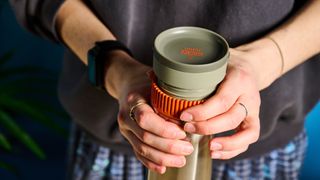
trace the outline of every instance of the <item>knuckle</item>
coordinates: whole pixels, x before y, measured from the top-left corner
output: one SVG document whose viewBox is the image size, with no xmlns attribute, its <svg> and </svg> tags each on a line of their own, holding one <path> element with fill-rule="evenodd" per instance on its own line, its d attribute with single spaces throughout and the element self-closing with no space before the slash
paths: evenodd
<svg viewBox="0 0 320 180">
<path fill-rule="evenodd" d="M 176 147 L 174 142 L 170 142 L 167 146 L 167 150 L 172 153 L 173 152 L 175 152 L 175 147 Z"/>
<path fill-rule="evenodd" d="M 132 92 L 129 92 L 126 97 L 126 101 L 128 102 L 132 102 L 136 97 L 136 94 Z"/>
<path fill-rule="evenodd" d="M 159 167 L 151 163 L 150 164 L 150 168 L 148 168 L 155 172 L 160 173 L 161 171 Z"/>
<path fill-rule="evenodd" d="M 120 132 L 123 133 L 123 132 L 125 128 L 124 118 L 119 112 L 117 119 L 117 124 L 118 122 Z"/>
<path fill-rule="evenodd" d="M 198 104 L 196 110 L 192 111 L 192 113 L 195 119 L 200 120 L 205 120 L 210 118 L 208 114 L 209 114 L 210 110 L 203 104 L 200 104 L 199 106 Z M 205 110 L 208 109 L 207 111 Z"/>
<path fill-rule="evenodd" d="M 162 137 L 167 135 L 168 134 L 166 128 L 160 128 L 159 131 L 159 135 L 162 136 Z"/>
<path fill-rule="evenodd" d="M 239 82 L 248 82 L 250 76 L 249 73 L 241 69 L 238 71 L 238 78 Z"/>
<path fill-rule="evenodd" d="M 155 171 L 157 170 L 157 167 L 151 162 L 142 158 L 141 157 L 140 155 L 136 155 L 138 160 L 149 169 Z"/>
<path fill-rule="evenodd" d="M 207 135 L 211 134 L 211 130 L 210 126 L 206 125 L 197 125 L 199 126 L 195 125 L 196 127 L 196 128 L 200 134 Z"/>
<path fill-rule="evenodd" d="M 259 139 L 259 131 L 258 133 L 254 133 L 252 137 L 253 139 L 252 138 L 252 143 L 254 143 L 258 141 Z"/>
<path fill-rule="evenodd" d="M 148 168 L 149 169 L 154 170 L 152 171 L 156 171 L 156 168 L 154 164 L 148 161 L 144 162 L 144 163 Z"/>
<path fill-rule="evenodd" d="M 249 146 L 247 146 L 242 150 L 241 154 L 242 153 L 248 150 Z"/>
<path fill-rule="evenodd" d="M 252 124 L 252 127 L 250 127 L 250 131 L 251 131 L 250 135 L 251 139 L 251 143 L 254 143 L 258 141 L 260 137 L 260 120 L 259 118 L 255 118 L 255 120 Z"/>
<path fill-rule="evenodd" d="M 231 150 L 236 149 L 238 145 L 237 144 L 236 142 L 231 139 L 231 137 L 229 137 L 226 139 L 225 148 L 228 148 L 226 149 Z"/>
<path fill-rule="evenodd" d="M 143 164 L 147 166 L 146 162 L 144 160 L 139 153 L 135 150 L 134 149 L 134 153 L 137 159 L 143 163 Z"/>
<path fill-rule="evenodd" d="M 239 155 L 240 153 L 239 151 L 238 153 L 227 155 L 226 154 L 226 159 L 230 159 Z"/>
<path fill-rule="evenodd" d="M 119 111 L 118 116 L 117 114 L 117 119 L 119 124 L 124 122 L 125 116 L 123 111 Z"/>
<path fill-rule="evenodd" d="M 229 130 L 237 128 L 241 123 L 241 119 L 240 121 L 239 118 L 240 117 L 233 115 L 229 118 L 228 117 L 227 125 Z"/>
<path fill-rule="evenodd" d="M 222 155 L 221 159 L 228 160 L 226 159 L 230 159 L 239 155 L 240 154 L 242 153 L 240 152 L 233 152 L 231 153 L 222 153 Z"/>
<path fill-rule="evenodd" d="M 149 142 L 150 138 L 150 134 L 147 132 L 142 132 L 141 136 L 141 140 L 146 143 Z"/>
<path fill-rule="evenodd" d="M 228 97 L 226 95 L 222 94 L 219 94 L 221 95 L 217 97 L 217 100 L 219 104 L 220 108 L 223 112 L 226 112 L 229 108 Z"/>
<path fill-rule="evenodd" d="M 225 160 L 232 158 L 232 155 L 224 153 L 223 154 L 222 152 L 221 157 L 220 159 Z M 235 154 L 234 156 L 236 156 Z"/>
<path fill-rule="evenodd" d="M 258 106 L 262 105 L 261 104 L 260 92 L 258 91 L 256 91 L 255 98 L 254 98 Z"/>
<path fill-rule="evenodd" d="M 258 108 L 258 106 L 259 108 L 261 104 L 261 100 L 260 96 L 259 91 L 255 91 L 257 92 L 252 92 L 248 97 L 252 103 L 253 105 L 254 103 L 254 106 Z"/>
<path fill-rule="evenodd" d="M 161 156 L 158 160 L 157 164 L 161 166 L 166 166 L 167 165 L 166 162 L 167 162 L 166 158 L 162 157 Z"/>
<path fill-rule="evenodd" d="M 142 161 L 143 163 L 148 169 L 155 170 L 155 168 L 152 163 L 148 162 L 149 161 L 145 162 Z"/>
<path fill-rule="evenodd" d="M 148 151 L 146 147 L 142 145 L 141 145 L 137 147 L 137 153 L 144 157 L 148 157 Z"/>
<path fill-rule="evenodd" d="M 125 135 L 124 130 L 120 128 L 119 130 L 120 134 L 126 138 L 127 139 Z"/>
<path fill-rule="evenodd" d="M 148 120 L 149 113 L 148 113 L 144 111 L 137 111 L 136 114 L 137 119 L 136 120 L 139 126 L 143 128 L 147 126 L 146 125 Z"/>
<path fill-rule="evenodd" d="M 161 127 L 160 127 L 158 131 L 159 131 L 159 135 L 162 137 L 171 137 L 175 135 L 174 130 L 170 130 L 170 128 L 166 128 L 165 126 Z"/>
<path fill-rule="evenodd" d="M 119 130 L 122 135 L 127 138 L 125 133 L 125 129 L 121 126 L 119 126 Z"/>
</svg>

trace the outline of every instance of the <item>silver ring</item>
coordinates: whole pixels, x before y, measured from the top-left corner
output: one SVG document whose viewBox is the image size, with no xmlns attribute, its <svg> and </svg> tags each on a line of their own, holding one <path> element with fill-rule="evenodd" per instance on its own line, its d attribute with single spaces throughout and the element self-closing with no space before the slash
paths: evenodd
<svg viewBox="0 0 320 180">
<path fill-rule="evenodd" d="M 146 104 L 148 104 L 144 101 L 138 101 L 137 103 L 130 108 L 129 115 L 130 119 L 136 121 L 134 113 L 135 108 L 136 108 L 141 105 Z"/>
<path fill-rule="evenodd" d="M 244 108 L 245 112 L 245 119 L 248 115 L 248 111 L 246 107 L 243 103 L 239 103 L 239 105 L 240 105 Z"/>
</svg>

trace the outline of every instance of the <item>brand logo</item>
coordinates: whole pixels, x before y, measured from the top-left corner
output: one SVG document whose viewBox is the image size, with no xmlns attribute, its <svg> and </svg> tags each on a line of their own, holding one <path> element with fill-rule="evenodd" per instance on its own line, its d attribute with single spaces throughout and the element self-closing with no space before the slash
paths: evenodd
<svg viewBox="0 0 320 180">
<path fill-rule="evenodd" d="M 204 54 L 201 50 L 200 48 L 183 48 L 180 52 L 180 54 L 188 56 L 188 59 L 192 59 L 194 57 L 203 57 L 204 55 Z"/>
</svg>

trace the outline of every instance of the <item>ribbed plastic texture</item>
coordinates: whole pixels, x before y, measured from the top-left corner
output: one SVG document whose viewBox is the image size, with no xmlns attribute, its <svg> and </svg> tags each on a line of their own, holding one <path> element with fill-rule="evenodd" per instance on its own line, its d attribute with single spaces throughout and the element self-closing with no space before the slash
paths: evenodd
<svg viewBox="0 0 320 180">
<path fill-rule="evenodd" d="M 166 94 L 159 88 L 154 80 L 153 81 L 151 87 L 151 103 L 154 109 L 157 113 L 165 118 L 177 120 L 179 120 L 180 113 L 185 109 L 190 108 L 188 107 L 194 106 L 200 104 L 204 102 L 204 100 L 190 101 L 173 97 Z"/>
</svg>

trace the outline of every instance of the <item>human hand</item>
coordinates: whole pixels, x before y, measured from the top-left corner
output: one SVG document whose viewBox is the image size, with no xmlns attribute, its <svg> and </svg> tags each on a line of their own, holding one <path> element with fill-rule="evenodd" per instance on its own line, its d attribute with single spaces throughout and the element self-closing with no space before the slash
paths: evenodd
<svg viewBox="0 0 320 180">
<path fill-rule="evenodd" d="M 236 130 L 234 134 L 222 137 L 215 137 L 210 141 L 209 146 L 211 153 L 211 157 L 215 159 L 230 159 L 247 150 L 249 145 L 257 141 L 259 136 L 260 128 L 259 116 L 260 98 L 254 71 L 246 56 L 244 52 L 232 49 L 225 79 L 220 84 L 215 94 L 200 105 L 194 106 L 183 111 L 180 118 L 187 123 L 184 126 L 184 130 L 190 133 L 194 133 L 198 134 L 207 135 L 215 134 L 231 130 Z"/>
<path fill-rule="evenodd" d="M 126 71 L 126 76 L 123 76 L 123 85 L 119 86 L 122 87 L 118 96 L 119 104 L 118 124 L 119 124 L 120 131 L 132 146 L 137 158 L 149 169 L 159 173 L 163 173 L 166 171 L 166 167 L 180 167 L 184 166 L 186 161 L 185 156 L 191 154 L 193 150 L 192 144 L 184 139 L 186 138 L 186 133 L 177 125 L 162 118 L 155 113 L 149 104 L 147 104 L 150 98 L 150 88 L 151 82 L 146 73 L 151 70 L 150 68 L 133 60 L 134 61 L 128 61 L 130 69 Z M 133 117 L 130 119 L 130 111 L 133 110 Z"/>
</svg>

